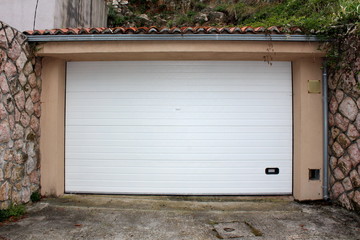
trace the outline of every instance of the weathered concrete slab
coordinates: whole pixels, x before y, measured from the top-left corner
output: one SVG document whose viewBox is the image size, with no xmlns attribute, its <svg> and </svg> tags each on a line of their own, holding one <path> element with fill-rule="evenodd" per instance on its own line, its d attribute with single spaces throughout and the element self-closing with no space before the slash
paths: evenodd
<svg viewBox="0 0 360 240">
<path fill-rule="evenodd" d="M 67 195 L 57 199 L 46 199 L 39 203 L 29 206 L 29 213 L 27 217 L 17 222 L 0 226 L 0 239 L 60 239 L 119 239 L 123 240 L 132 239 L 140 240 L 144 239 L 155 240 L 160 239 L 183 240 L 252 239 L 258 240 L 273 239 L 342 239 L 347 240 L 360 239 L 360 216 L 354 213 L 335 206 L 320 204 L 299 204 L 286 197 L 272 198 L 207 197 L 171 197 L 109 196 L 87 195 Z"/>
</svg>

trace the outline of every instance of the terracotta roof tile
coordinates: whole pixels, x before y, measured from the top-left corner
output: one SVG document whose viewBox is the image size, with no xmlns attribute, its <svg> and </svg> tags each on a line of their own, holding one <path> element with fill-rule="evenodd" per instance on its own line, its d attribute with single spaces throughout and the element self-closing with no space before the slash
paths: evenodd
<svg viewBox="0 0 360 240">
<path fill-rule="evenodd" d="M 301 34 L 303 33 L 299 27 L 286 28 L 273 26 L 267 28 L 263 27 L 252 28 L 251 26 L 240 27 L 180 27 L 174 27 L 170 28 L 164 27 L 159 28 L 154 26 L 151 27 L 126 27 L 104 28 L 73 28 L 53 29 L 39 30 L 29 31 L 25 31 L 24 34 L 29 35 L 72 35 L 95 34 L 250 34 L 262 34 L 266 33 L 271 34 Z"/>
</svg>

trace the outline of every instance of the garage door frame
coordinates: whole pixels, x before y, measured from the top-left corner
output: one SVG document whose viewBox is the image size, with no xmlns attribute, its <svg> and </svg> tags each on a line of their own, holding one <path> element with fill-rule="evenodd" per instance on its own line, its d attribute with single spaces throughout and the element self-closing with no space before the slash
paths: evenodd
<svg viewBox="0 0 360 240">
<path fill-rule="evenodd" d="M 250 42 L 222 41 L 146 41 L 140 42 L 124 41 L 120 44 L 116 42 L 98 42 L 61 43 L 57 42 L 42 44 L 38 56 L 43 56 L 42 83 L 42 92 L 41 99 L 42 105 L 40 150 L 41 154 L 41 190 L 43 195 L 54 195 L 58 196 L 64 194 L 64 114 L 66 61 L 137 60 L 263 60 L 264 56 L 268 55 L 269 43 L 265 41 Z M 309 169 L 318 169 L 322 172 L 322 146 L 323 142 L 322 135 L 322 99 L 321 94 L 312 94 L 308 92 L 308 80 L 321 80 L 322 74 L 321 70 L 323 53 L 318 48 L 318 43 L 304 42 L 288 42 L 272 42 L 271 46 L 277 54 L 272 56 L 272 61 L 292 61 L 294 102 L 293 100 L 294 122 L 294 165 L 293 197 L 298 200 L 311 200 L 322 199 L 322 180 L 309 180 Z"/>
</svg>

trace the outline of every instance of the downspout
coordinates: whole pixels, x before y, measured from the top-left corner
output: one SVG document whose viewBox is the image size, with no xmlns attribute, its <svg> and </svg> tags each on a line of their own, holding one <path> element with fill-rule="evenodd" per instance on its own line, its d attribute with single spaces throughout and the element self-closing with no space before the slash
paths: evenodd
<svg viewBox="0 0 360 240">
<path fill-rule="evenodd" d="M 329 166 L 328 157 L 328 94 L 327 87 L 328 85 L 327 64 L 325 59 L 323 63 L 322 80 L 322 86 L 323 98 L 322 96 L 323 104 L 323 197 L 324 201 L 329 199 L 328 188 L 328 164 Z"/>
</svg>

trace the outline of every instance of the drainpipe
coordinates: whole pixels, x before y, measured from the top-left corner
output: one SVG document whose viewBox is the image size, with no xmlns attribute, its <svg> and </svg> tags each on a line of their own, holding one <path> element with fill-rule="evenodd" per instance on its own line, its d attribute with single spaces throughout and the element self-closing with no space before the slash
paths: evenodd
<svg viewBox="0 0 360 240">
<path fill-rule="evenodd" d="M 322 86 L 323 98 L 322 96 L 323 104 L 323 196 L 324 200 L 328 200 L 329 199 L 328 188 L 328 164 L 329 166 L 328 159 L 328 94 L 327 87 L 328 85 L 326 60 L 325 59 L 323 63 L 322 80 Z"/>
</svg>

